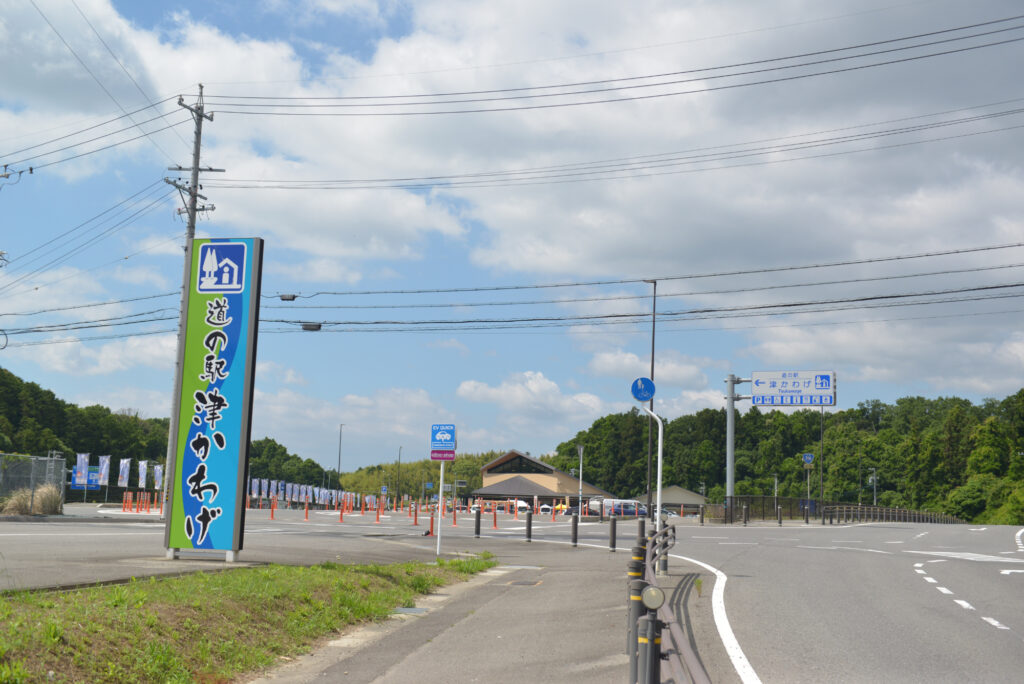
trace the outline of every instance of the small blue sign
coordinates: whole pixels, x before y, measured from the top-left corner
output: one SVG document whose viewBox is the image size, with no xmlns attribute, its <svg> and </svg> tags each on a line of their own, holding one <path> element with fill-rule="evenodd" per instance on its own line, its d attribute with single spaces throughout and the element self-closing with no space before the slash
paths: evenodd
<svg viewBox="0 0 1024 684">
<path fill-rule="evenodd" d="M 381 488 L 381 494 L 385 495 L 388 493 L 388 489 L 387 485 L 382 485 Z"/>
<path fill-rule="evenodd" d="M 433 483 L 431 482 L 426 482 L 425 484 L 425 488 L 428 490 L 432 490 L 433 488 Z"/>
<path fill-rule="evenodd" d="M 651 379 L 644 377 L 639 377 L 631 385 L 632 394 L 637 401 L 642 402 L 650 401 L 655 396 L 655 385 Z"/>
<path fill-rule="evenodd" d="M 76 484 L 77 477 L 73 477 L 69 488 L 73 490 L 79 490 L 96 491 L 101 488 L 99 466 L 88 466 L 87 475 L 87 484 Z"/>
<path fill-rule="evenodd" d="M 450 451 L 454 452 L 456 448 L 456 430 L 454 424 L 434 424 L 431 428 L 431 450 L 442 451 Z"/>
<path fill-rule="evenodd" d="M 244 290 L 247 244 L 240 242 L 209 242 L 200 245 L 200 250 L 198 263 L 199 273 L 196 282 L 197 293 L 240 293 Z"/>
<path fill-rule="evenodd" d="M 814 457 L 814 453 L 804 453 L 802 458 L 804 463 L 809 465 L 813 463 Z"/>
</svg>

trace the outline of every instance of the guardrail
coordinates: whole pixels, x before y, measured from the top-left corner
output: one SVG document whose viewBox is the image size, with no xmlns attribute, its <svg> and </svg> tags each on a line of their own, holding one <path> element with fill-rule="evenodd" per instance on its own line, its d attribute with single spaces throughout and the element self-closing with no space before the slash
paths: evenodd
<svg viewBox="0 0 1024 684">
<path fill-rule="evenodd" d="M 665 681 L 683 683 L 710 684 L 710 679 L 677 619 L 671 606 L 665 599 L 665 592 L 659 585 L 657 576 L 666 574 L 668 553 L 674 547 L 676 540 L 675 525 L 668 525 L 658 532 L 645 537 L 643 519 L 638 526 L 637 546 L 633 546 L 629 569 L 627 653 L 630 660 L 629 683 L 634 684 L 655 684 Z M 662 679 L 662 660 L 666 665 L 671 678 Z"/>
<path fill-rule="evenodd" d="M 699 523 L 726 524 L 745 524 L 752 520 L 802 520 L 807 524 L 813 519 L 825 524 L 828 519 L 850 522 L 858 521 L 869 522 L 915 522 L 949 524 L 964 524 L 963 520 L 950 515 L 938 512 L 912 509 L 809 499 L 750 495 L 729 497 L 726 504 L 705 504 L 700 507 Z"/>
</svg>

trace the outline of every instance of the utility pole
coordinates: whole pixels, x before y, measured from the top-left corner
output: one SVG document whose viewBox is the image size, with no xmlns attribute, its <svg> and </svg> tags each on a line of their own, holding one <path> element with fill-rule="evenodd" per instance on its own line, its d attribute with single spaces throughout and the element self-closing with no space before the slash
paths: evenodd
<svg viewBox="0 0 1024 684">
<path fill-rule="evenodd" d="M 173 433 L 177 428 L 180 417 L 179 397 L 181 392 L 181 364 L 184 351 L 184 332 L 192 250 L 192 241 L 195 235 L 195 225 L 198 212 L 212 211 L 216 208 L 212 205 L 198 206 L 198 199 L 208 199 L 199 193 L 199 171 L 221 172 L 225 169 L 200 168 L 200 156 L 203 120 L 213 121 L 213 114 L 204 112 L 203 85 L 199 84 L 199 95 L 195 105 L 184 104 L 183 98 L 179 96 L 178 105 L 190 111 L 195 123 L 192 163 L 189 169 L 179 166 L 168 168 L 173 171 L 190 171 L 190 182 L 186 187 L 177 181 L 164 178 L 165 182 L 178 189 L 186 206 L 178 210 L 178 215 L 187 214 L 187 227 L 177 342 L 177 348 L 174 385 L 164 483 L 164 498 L 169 501 L 174 494 L 172 484 L 175 466 L 172 446 L 174 442 Z"/>
<path fill-rule="evenodd" d="M 401 480 L 400 476 L 401 462 L 401 458 L 402 446 L 400 446 L 398 453 L 398 464 L 397 468 L 395 494 L 396 500 L 400 500 L 401 493 L 400 490 Z"/>
<path fill-rule="evenodd" d="M 743 396 L 735 394 L 735 385 L 752 381 L 748 379 L 738 378 L 733 374 L 729 374 L 725 381 L 727 385 L 727 402 L 726 469 L 726 495 L 727 515 L 732 516 L 732 499 L 734 495 L 735 464 L 734 449 L 735 432 L 734 401 L 739 400 L 750 399 L 750 396 Z"/>
</svg>

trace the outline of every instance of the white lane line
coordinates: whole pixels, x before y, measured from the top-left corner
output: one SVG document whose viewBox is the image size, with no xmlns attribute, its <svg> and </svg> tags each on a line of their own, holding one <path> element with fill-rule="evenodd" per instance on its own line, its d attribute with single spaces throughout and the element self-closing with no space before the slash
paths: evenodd
<svg viewBox="0 0 1024 684">
<path fill-rule="evenodd" d="M 916 568 L 922 568 L 924 565 L 923 561 L 922 563 L 915 563 L 914 566 Z"/>
<path fill-rule="evenodd" d="M 949 558 L 981 562 L 1018 563 L 1024 563 L 1024 559 L 1011 558 L 967 552 L 938 552 L 916 551 L 909 550 L 904 552 L 923 555 L 938 556 Z"/>
<path fill-rule="evenodd" d="M 689 562 L 704 568 L 716 576 L 716 580 L 712 596 L 713 611 L 714 619 L 724 646 L 737 673 L 744 684 L 760 684 L 760 679 L 750 664 L 732 630 L 727 617 L 724 600 L 724 592 L 727 576 L 719 570 L 698 560 L 674 554 L 668 554 L 672 557 Z"/>
<path fill-rule="evenodd" d="M 728 539 L 728 537 L 722 536 L 695 536 L 697 535 L 690 537 L 693 539 Z"/>
<path fill-rule="evenodd" d="M 945 587 L 940 586 L 935 588 L 942 593 L 948 595 L 952 595 L 954 592 Z"/>
<path fill-rule="evenodd" d="M 971 604 L 964 600 L 954 600 L 954 602 L 961 606 L 964 610 L 976 610 Z"/>
<path fill-rule="evenodd" d="M 1006 569 L 1000 571 L 1000 574 L 1005 575 L 1009 575 L 1019 573 L 1024 573 L 1024 570 L 1016 570 Z"/>
<path fill-rule="evenodd" d="M 883 543 L 890 544 L 902 544 L 905 542 L 901 541 L 887 541 Z"/>
<path fill-rule="evenodd" d="M 969 531 L 983 531 L 987 530 L 987 527 L 983 527 L 979 528 L 969 528 Z"/>
<path fill-rule="evenodd" d="M 832 544 L 833 543 L 865 543 L 861 540 L 830 540 Z"/>
<path fill-rule="evenodd" d="M 98 536 L 130 536 L 163 534 L 163 530 L 155 530 L 148 532 L 87 532 L 83 534 L 84 531 L 70 532 L 29 533 L 0 533 L 0 537 L 44 537 L 85 536 L 89 537 Z"/>
<path fill-rule="evenodd" d="M 892 552 L 874 549 L 869 549 L 854 547 L 832 546 L 811 546 L 801 545 L 796 548 L 799 548 L 821 550 L 849 550 L 882 554 L 887 555 L 892 555 Z"/>
<path fill-rule="evenodd" d="M 919 574 L 923 575 L 927 574 L 927 571 L 923 569 L 919 568 L 915 568 L 915 572 Z"/>
<path fill-rule="evenodd" d="M 732 630 L 726 613 L 724 601 L 724 588 L 728 577 L 719 570 L 701 561 L 684 556 L 673 554 L 667 555 L 702 567 L 715 575 L 716 580 L 712 595 L 713 613 L 720 637 L 734 667 L 741 680 L 745 684 L 761 684 L 761 681 L 743 652 Z M 568 545 L 570 541 L 535 539 L 534 542 Z M 607 545 L 580 543 L 579 546 L 600 549 L 607 549 Z M 493 535 L 484 535 L 488 537 Z"/>
<path fill-rule="evenodd" d="M 918 539 L 928 534 L 928 532 L 922 532 L 914 537 L 914 539 Z"/>
<path fill-rule="evenodd" d="M 931 577 L 927 576 L 926 576 L 922 578 L 927 582 L 934 584 L 937 584 L 937 580 Z"/>
<path fill-rule="evenodd" d="M 1005 630 L 1009 630 L 1009 627 L 1003 625 L 999 622 L 993 618 L 989 617 L 982 617 L 983 620 L 993 626 L 999 629 Z"/>
<path fill-rule="evenodd" d="M 757 542 L 719 542 L 719 545 L 757 545 Z"/>
</svg>

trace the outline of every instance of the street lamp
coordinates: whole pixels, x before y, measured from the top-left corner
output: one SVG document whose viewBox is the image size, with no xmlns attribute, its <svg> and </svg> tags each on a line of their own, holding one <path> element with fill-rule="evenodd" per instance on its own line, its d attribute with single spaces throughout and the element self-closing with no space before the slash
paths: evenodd
<svg viewBox="0 0 1024 684">
<path fill-rule="evenodd" d="M 869 469 L 872 471 L 871 479 L 873 487 L 873 505 L 877 507 L 877 483 L 876 468 L 873 467 Z"/>
<path fill-rule="evenodd" d="M 582 477 L 583 461 L 584 445 L 579 445 L 577 446 L 579 457 L 579 509 L 582 516 L 582 486 L 583 482 Z"/>
<path fill-rule="evenodd" d="M 647 478 L 647 507 L 648 517 L 653 521 L 652 496 L 651 484 L 652 468 L 653 440 L 653 396 L 649 403 L 649 408 L 650 412 L 648 424 L 648 433 Z M 650 379 L 653 383 L 654 379 L 655 353 L 656 296 L 657 292 L 657 279 L 652 280 L 644 280 L 644 282 L 652 284 L 653 288 L 652 293 L 652 321 L 651 344 Z"/>
<path fill-rule="evenodd" d="M 342 431 L 344 424 L 339 424 L 339 436 L 338 455 L 337 472 L 338 488 L 340 491 L 340 464 L 341 460 L 342 440 Z"/>
</svg>

